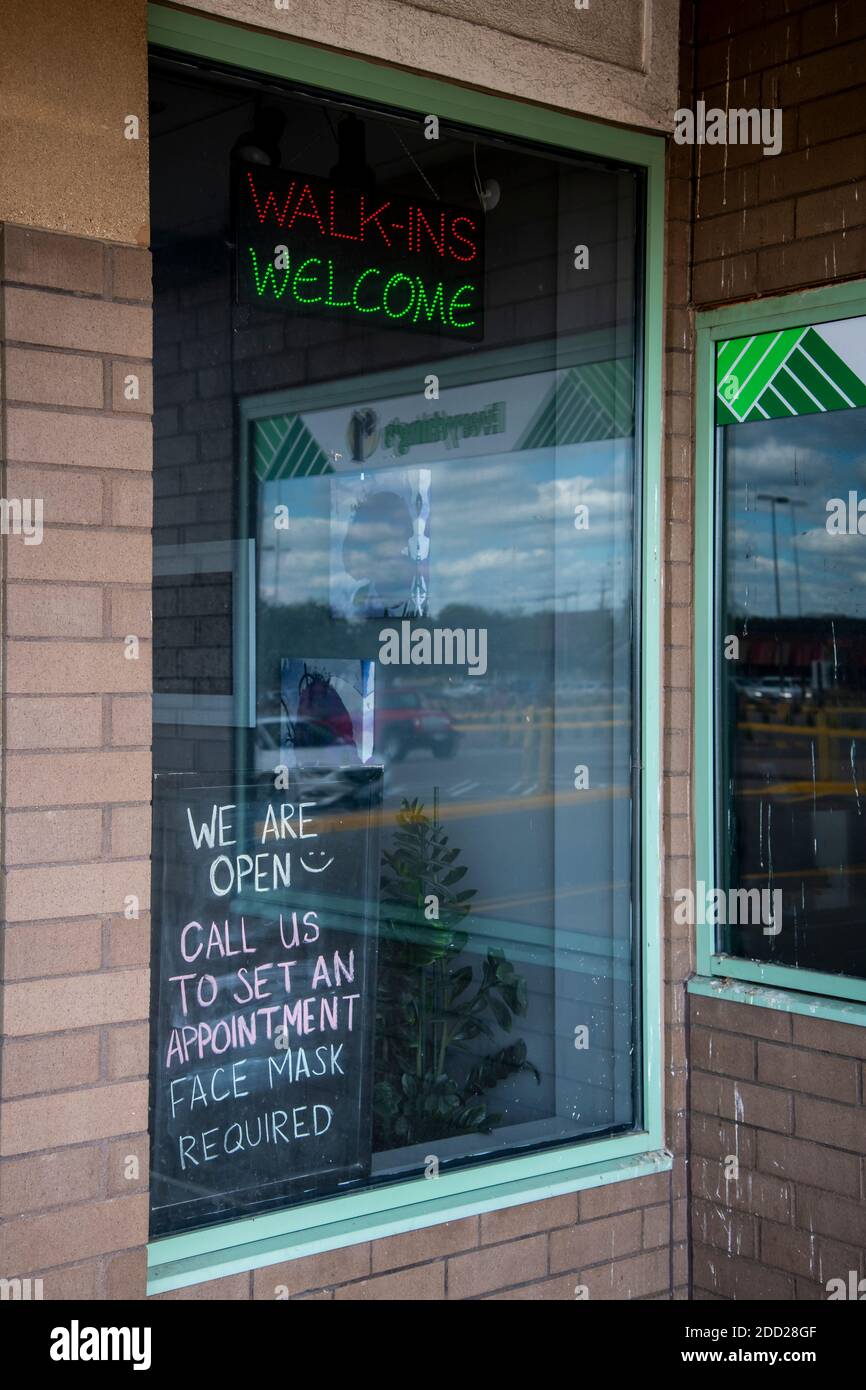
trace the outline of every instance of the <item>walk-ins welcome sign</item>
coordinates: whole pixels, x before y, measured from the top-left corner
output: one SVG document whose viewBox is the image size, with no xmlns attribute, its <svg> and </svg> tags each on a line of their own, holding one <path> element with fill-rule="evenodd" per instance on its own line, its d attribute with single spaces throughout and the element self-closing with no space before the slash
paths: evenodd
<svg viewBox="0 0 866 1390">
<path fill-rule="evenodd" d="M 256 166 L 240 169 L 236 194 L 236 280 L 238 301 L 300 314 L 347 318 L 376 327 L 388 325 L 414 331 L 474 339 L 483 338 L 484 288 L 483 219 L 478 212 L 340 185 L 323 179 Z"/>
<path fill-rule="evenodd" d="M 152 1234 L 156 1236 L 338 1190 L 369 1176 L 371 1152 L 372 1034 L 374 1026 L 381 766 L 297 770 L 285 790 L 275 791 L 272 777 L 241 786 L 207 786 L 199 776 L 171 775 L 154 780 L 160 837 L 155 845 L 151 1132 Z"/>
</svg>

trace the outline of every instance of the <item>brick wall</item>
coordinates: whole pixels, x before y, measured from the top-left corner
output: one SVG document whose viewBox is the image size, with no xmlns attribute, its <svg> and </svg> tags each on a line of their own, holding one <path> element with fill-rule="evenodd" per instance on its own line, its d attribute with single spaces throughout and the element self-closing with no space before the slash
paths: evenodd
<svg viewBox="0 0 866 1390">
<path fill-rule="evenodd" d="M 6 226 L 3 247 L 5 495 L 44 498 L 46 531 L 40 547 L 11 538 L 5 546 L 6 604 L 3 632 L 3 741 L 9 752 L 2 790 L 5 894 L 5 1043 L 0 1074 L 4 1114 L 0 1154 L 0 1211 L 5 1221 L 3 1274 L 43 1276 L 46 1298 L 141 1297 L 146 1233 L 150 707 L 150 546 L 151 500 L 149 259 L 135 248 Z M 591 1298 L 666 1298 L 686 1296 L 685 993 L 690 939 L 666 913 L 667 1139 L 676 1154 L 675 1172 L 536 1203 L 181 1290 L 169 1298 L 332 1298 L 575 1298 L 575 1285 L 586 1284 Z M 670 431 L 666 443 L 665 789 L 667 893 L 689 872 L 690 483 L 686 466 L 689 377 L 688 278 L 690 190 L 688 159 L 676 152 L 671 166 L 666 377 Z M 141 379 L 141 400 L 126 401 L 123 382 L 131 371 Z M 124 639 L 133 634 L 141 640 L 139 660 L 126 660 Z M 138 920 L 124 918 L 124 901 L 131 893 L 141 900 Z M 214 455 L 198 466 L 214 489 Z M 202 513 L 200 535 L 212 534 L 213 517 Z M 128 1177 L 130 1156 L 139 1159 L 138 1177 Z"/>
<path fill-rule="evenodd" d="M 696 1298 L 803 1300 L 827 1298 L 827 1280 L 841 1278 L 847 1286 L 850 1270 L 866 1276 L 866 1043 L 866 1031 L 859 1027 L 697 996 L 691 999 L 692 1105 L 692 1209 L 694 1292 Z"/>
<path fill-rule="evenodd" d="M 669 145 L 666 196 L 666 237 L 663 486 L 663 601 L 662 786 L 664 980 L 662 1009 L 665 1032 L 665 1127 L 667 1148 L 675 1155 L 672 1182 L 672 1297 L 688 1297 L 689 1268 L 688 1237 L 687 1097 L 686 981 L 693 966 L 691 930 L 674 922 L 673 894 L 693 877 L 691 818 L 692 527 L 691 432 L 692 322 L 689 314 L 692 198 L 691 152 L 686 146 Z M 687 103 L 692 73 L 692 5 L 684 0 L 681 12 L 680 100 Z"/>
<path fill-rule="evenodd" d="M 4 892 L 2 1127 L 0 1134 L 0 1209 L 3 1219 L 4 1276 L 42 1276 L 45 1298 L 100 1298 L 143 1293 L 147 1210 L 147 1091 L 149 984 L 151 379 L 150 255 L 146 250 L 5 226 L 2 245 L 4 497 L 43 499 L 44 535 L 40 545 L 11 534 L 4 542 L 2 859 Z M 127 400 L 124 382 L 137 376 L 140 398 Z"/>
<path fill-rule="evenodd" d="M 695 148 L 696 166 L 693 296 L 697 307 L 811 286 L 864 274 L 866 260 L 866 5 L 810 2 L 804 0 L 732 0 L 699 0 L 696 8 L 695 95 L 712 107 L 782 107 L 783 143 L 780 155 L 764 157 L 759 146 L 703 145 Z"/>
<path fill-rule="evenodd" d="M 695 996 L 690 1008 L 691 1112 L 690 1124 L 693 1297 L 796 1300 L 826 1297 L 826 1280 L 864 1271 L 866 1112 L 862 1109 L 866 1036 L 861 1028 Z M 694 253 L 692 297 L 695 308 L 828 283 L 866 273 L 866 6 L 792 0 L 730 0 L 724 5 L 698 0 L 694 47 L 695 97 L 719 107 L 780 106 L 783 110 L 783 152 L 766 158 L 756 146 L 700 146 L 693 149 Z M 724 1178 L 729 1158 L 739 1161 L 739 1178 Z"/>
<path fill-rule="evenodd" d="M 497 1299 L 542 1300 L 669 1298 L 671 1285 L 670 1220 L 670 1174 L 659 1174 L 466 1219 L 286 1263 L 157 1296 L 162 1299 L 224 1299 L 427 1300 L 492 1298 Z"/>
</svg>

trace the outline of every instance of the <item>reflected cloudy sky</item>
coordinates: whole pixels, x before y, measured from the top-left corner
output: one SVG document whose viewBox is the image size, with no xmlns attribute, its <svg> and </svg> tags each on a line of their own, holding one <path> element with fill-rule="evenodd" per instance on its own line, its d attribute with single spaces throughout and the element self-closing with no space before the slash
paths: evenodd
<svg viewBox="0 0 866 1390">
<path fill-rule="evenodd" d="M 776 603 L 771 504 L 762 494 L 788 499 L 776 503 L 778 573 L 782 617 L 834 615 L 866 618 L 866 536 L 829 534 L 826 528 L 828 500 L 847 497 L 851 489 L 866 498 L 866 408 L 726 427 L 723 432 L 728 496 L 728 609 L 741 619 L 748 616 L 776 617 Z"/>
<path fill-rule="evenodd" d="M 527 613 L 552 608 L 573 610 L 623 606 L 630 598 L 632 542 L 632 453 L 630 441 L 602 441 L 596 443 L 470 458 L 447 457 L 436 463 L 425 457 L 423 466 L 432 470 L 430 521 L 430 616 L 455 603 L 470 603 L 503 613 Z M 328 476 L 266 483 L 260 488 L 260 599 L 273 603 L 328 602 L 331 559 L 331 488 Z M 280 503 L 290 507 L 290 531 L 278 531 L 265 523 Z M 589 529 L 576 531 L 573 514 L 578 503 L 589 507 Z"/>
</svg>

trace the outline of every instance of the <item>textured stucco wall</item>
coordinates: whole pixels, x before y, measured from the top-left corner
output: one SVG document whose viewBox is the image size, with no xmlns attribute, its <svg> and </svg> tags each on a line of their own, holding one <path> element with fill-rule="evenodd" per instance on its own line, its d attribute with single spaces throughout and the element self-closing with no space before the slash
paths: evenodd
<svg viewBox="0 0 866 1390">
<path fill-rule="evenodd" d="M 424 0 L 423 4 L 391 0 L 189 0 L 188 8 L 464 83 L 618 123 L 671 131 L 676 106 L 679 0 L 590 0 L 589 10 L 576 10 L 572 0 Z"/>
<path fill-rule="evenodd" d="M 142 245 L 149 243 L 148 211 L 146 0 L 77 0 L 71 5 L 55 0 L 2 0 L 0 16 L 0 221 Z M 127 115 L 139 116 L 141 129 L 138 141 L 124 138 L 124 122 Z"/>
</svg>

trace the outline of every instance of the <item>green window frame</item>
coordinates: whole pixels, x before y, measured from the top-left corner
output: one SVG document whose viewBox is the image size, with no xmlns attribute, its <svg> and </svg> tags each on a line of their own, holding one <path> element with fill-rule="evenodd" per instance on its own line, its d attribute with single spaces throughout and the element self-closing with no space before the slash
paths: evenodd
<svg viewBox="0 0 866 1390">
<path fill-rule="evenodd" d="M 434 112 L 478 127 L 641 167 L 647 178 L 643 362 L 641 574 L 642 646 L 639 685 L 642 712 L 641 853 L 640 888 L 643 906 L 641 981 L 643 996 L 643 1128 L 636 1132 L 478 1164 L 428 1180 L 419 1178 L 153 1241 L 148 1248 L 148 1293 L 161 1292 L 283 1261 L 501 1208 L 669 1169 L 673 1160 L 663 1147 L 662 983 L 660 924 L 660 816 L 657 791 L 661 774 L 661 524 L 660 515 L 665 139 L 594 123 L 523 102 L 506 99 L 256 31 L 152 4 L 149 8 L 149 41 L 157 49 L 191 55 L 424 114 Z"/>
<path fill-rule="evenodd" d="M 718 342 L 866 315 L 866 279 L 775 297 L 771 300 L 728 306 L 696 315 L 695 555 L 694 748 L 695 880 L 715 885 L 718 841 L 716 819 L 715 750 L 715 669 L 721 650 L 716 611 L 716 576 L 719 541 L 719 479 L 716 458 L 716 346 Z M 713 925 L 698 924 L 696 941 L 698 978 L 689 983 L 690 993 L 724 997 L 866 1026 L 866 980 L 786 965 L 749 960 L 718 951 Z"/>
</svg>

